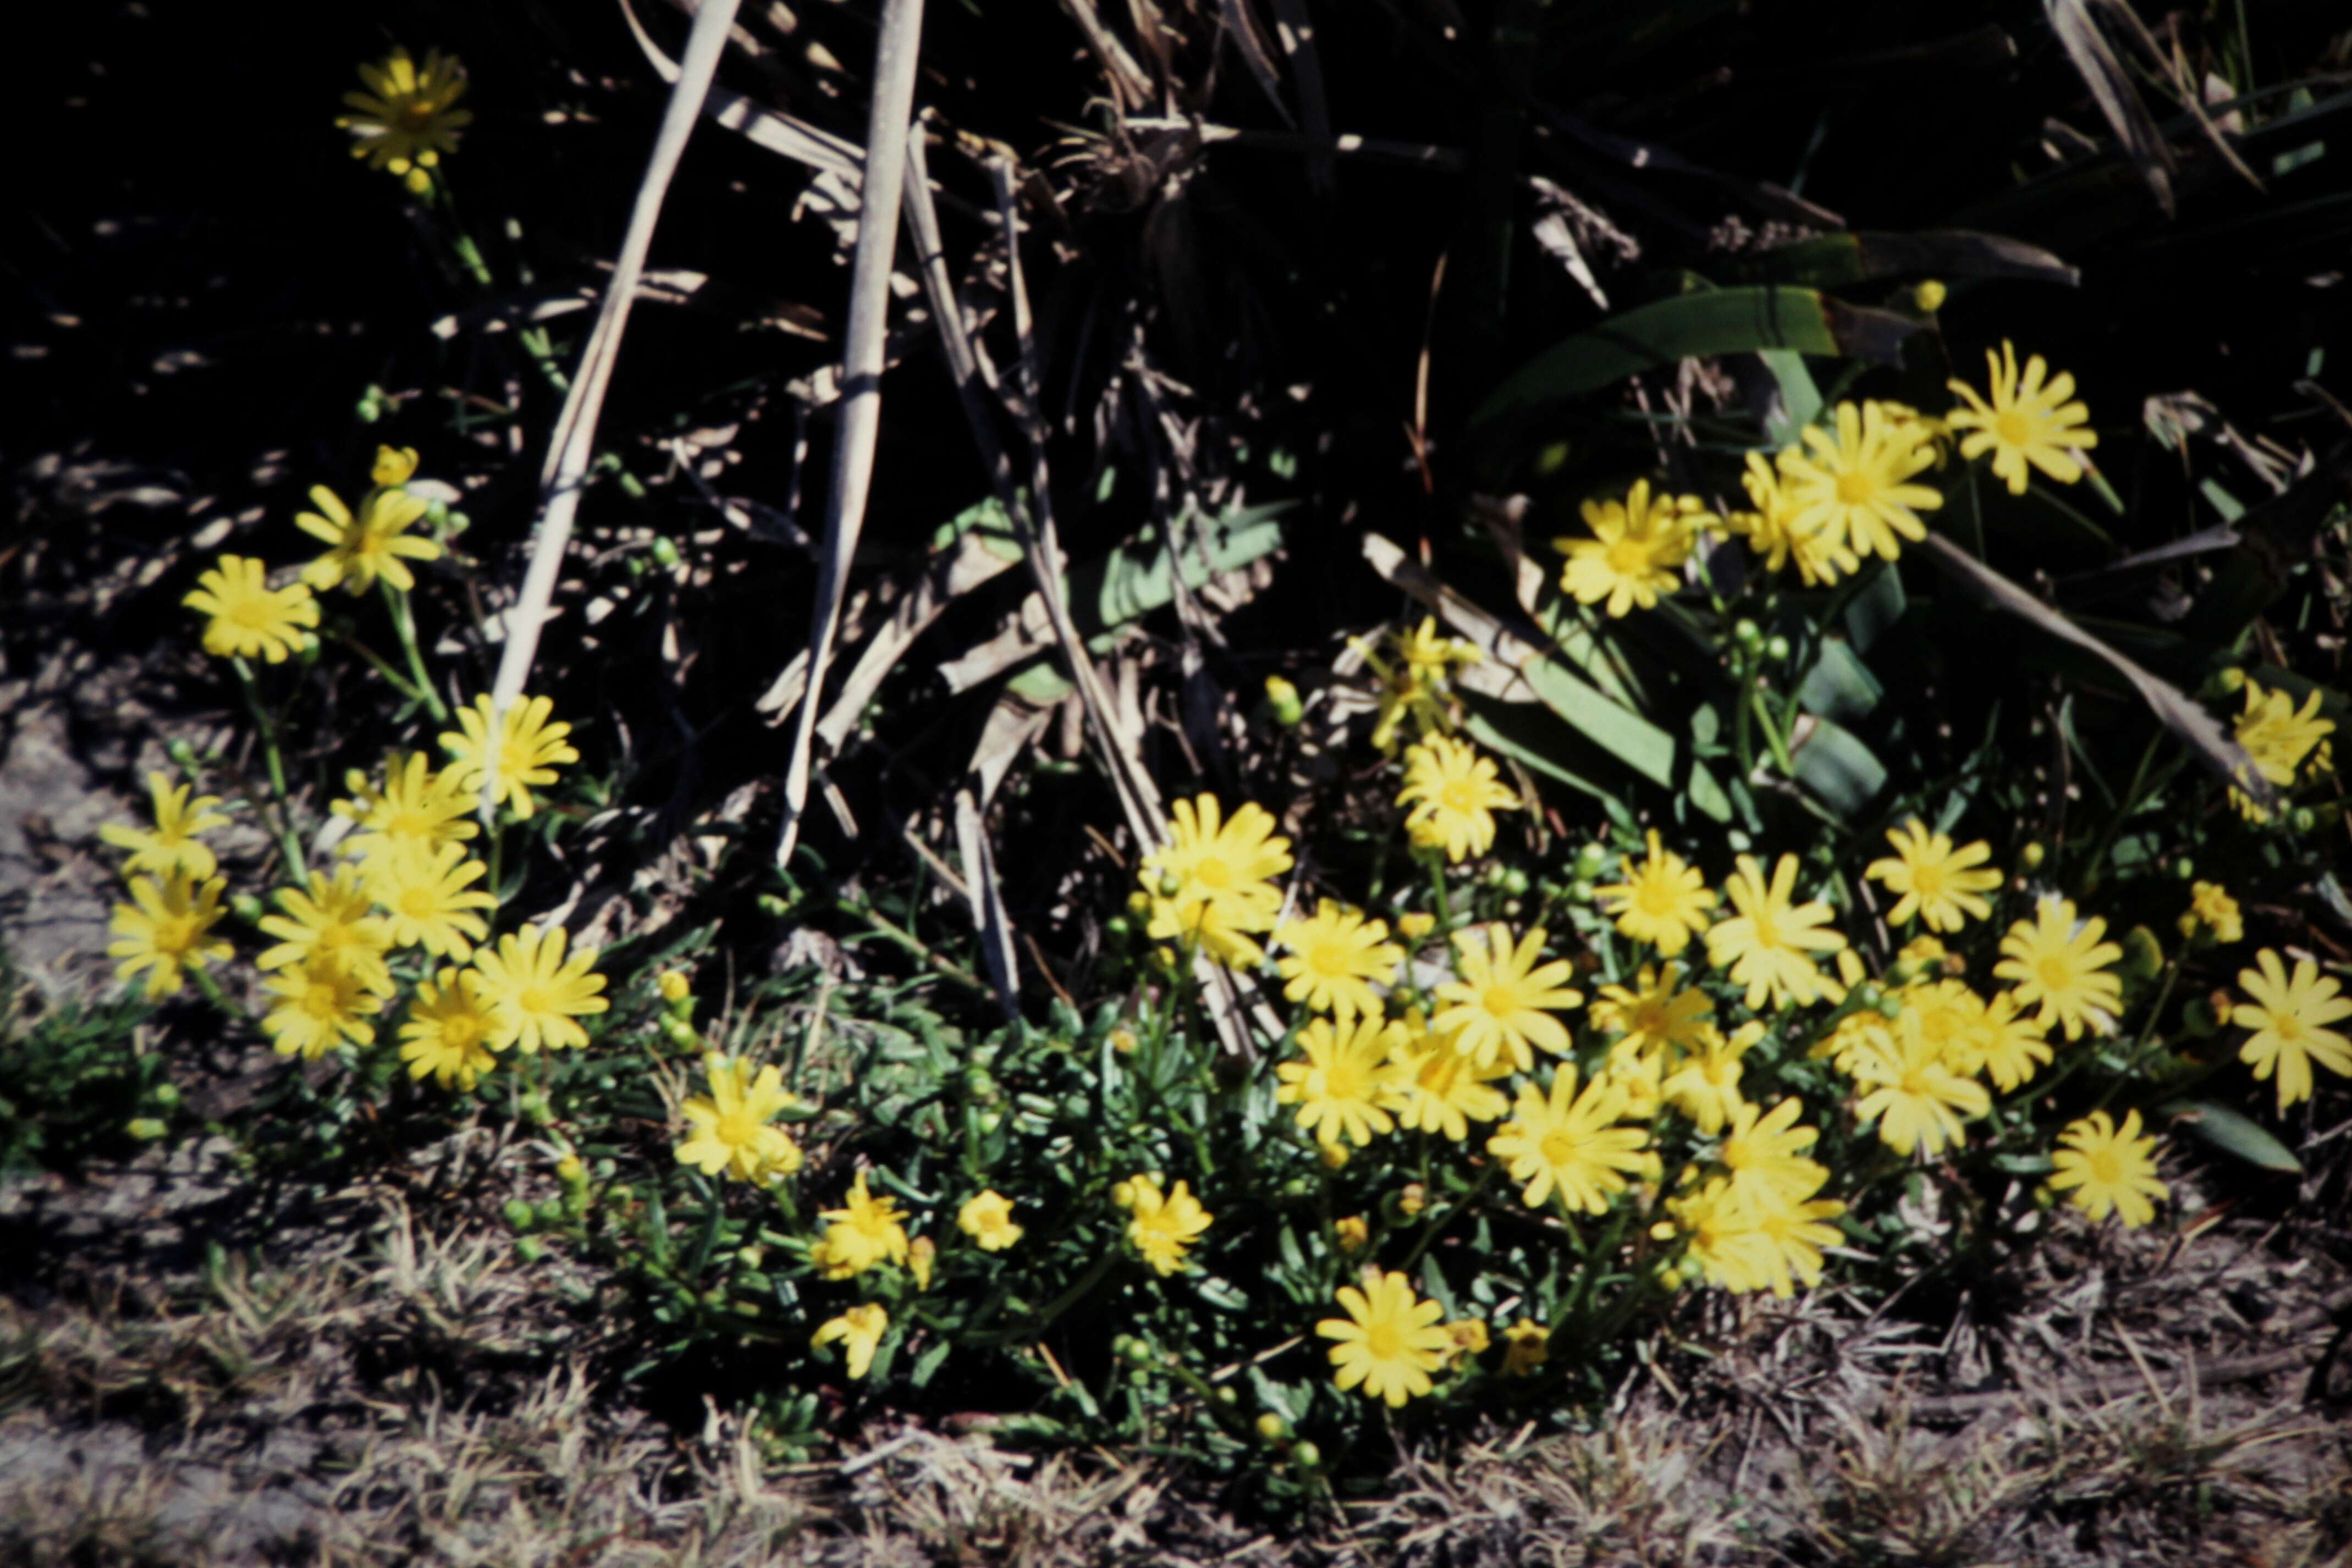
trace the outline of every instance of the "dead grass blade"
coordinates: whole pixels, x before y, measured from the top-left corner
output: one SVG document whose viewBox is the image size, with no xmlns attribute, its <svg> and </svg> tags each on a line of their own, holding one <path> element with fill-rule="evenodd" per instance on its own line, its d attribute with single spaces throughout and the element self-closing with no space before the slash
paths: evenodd
<svg viewBox="0 0 2352 1568">
<path fill-rule="evenodd" d="M 1011 928 L 994 869 L 992 852 L 979 806 L 971 789 L 959 789 L 955 800 L 955 831 L 974 925 L 987 971 L 1008 1020 L 1019 1015 L 1017 961 L 1012 940 Z"/>
<path fill-rule="evenodd" d="M 701 110 L 717 123 L 745 136 L 751 142 L 811 167 L 835 173 L 854 187 L 864 176 L 864 151 L 843 138 L 782 112 L 768 110 L 715 85 L 708 92 Z M 679 67 L 666 55 L 640 24 L 628 0 L 621 0 L 621 8 L 634 37 L 658 76 L 672 83 L 678 79 Z"/>
<path fill-rule="evenodd" d="M 1335 165 L 1331 153 L 1319 149 L 1331 139 L 1331 120 L 1318 51 L 1316 47 L 1314 23 L 1303 0 L 1274 0 L 1278 38 L 1290 61 L 1292 78 L 1297 93 L 1301 127 L 1315 149 L 1308 153 L 1307 171 L 1311 186 L 1318 195 L 1328 195 L 1334 189 Z"/>
<path fill-rule="evenodd" d="M 1961 588 L 1981 601 L 2017 617 L 2107 664 L 2137 693 L 2157 718 L 2182 740 L 2206 767 L 2265 807 L 2276 805 L 2275 792 L 2254 770 L 2251 758 L 2211 714 L 2177 687 L 2145 670 L 2129 658 L 2074 625 L 2068 618 L 1940 536 L 1930 535 L 1918 548 Z"/>
<path fill-rule="evenodd" d="M 622 246 L 550 444 L 541 477 L 542 513 L 521 590 L 507 622 L 507 637 L 493 690 L 488 732 L 498 735 L 505 714 L 523 692 L 594 453 L 597 423 L 663 201 L 712 80 L 738 7 L 737 0 L 706 0 L 695 22 L 647 166 L 641 179 Z M 487 820 L 499 782 L 499 747 L 489 747 L 479 800 Z"/>
<path fill-rule="evenodd" d="M 2053 29 L 2117 138 L 2123 152 L 2139 172 L 2162 211 L 2168 216 L 2176 211 L 2171 182 L 2174 163 L 2170 149 L 2127 73 L 2089 13 L 2087 0 L 2043 0 Z"/>
<path fill-rule="evenodd" d="M 783 810 L 775 863 L 784 865 L 795 847 L 810 782 L 814 730 L 826 666 L 838 629 L 847 576 L 862 526 L 878 430 L 890 278 L 894 259 L 921 27 L 922 0 L 886 0 L 877 46 L 867 145 L 867 176 L 860 191 L 859 220 L 842 362 L 842 390 L 824 538 L 809 647 L 807 681 L 783 784 Z"/>
</svg>

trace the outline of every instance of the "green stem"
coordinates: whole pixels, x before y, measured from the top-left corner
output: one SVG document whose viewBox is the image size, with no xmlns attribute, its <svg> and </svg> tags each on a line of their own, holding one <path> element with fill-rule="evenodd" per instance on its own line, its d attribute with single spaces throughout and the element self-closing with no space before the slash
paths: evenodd
<svg viewBox="0 0 2352 1568">
<path fill-rule="evenodd" d="M 1491 1184 L 1500 1166 L 1490 1159 L 1482 1169 L 1477 1179 L 1443 1211 L 1429 1221 L 1397 1270 L 1409 1275 L 1438 1235 L 1462 1213 L 1478 1200 Z"/>
<path fill-rule="evenodd" d="M 416 638 L 409 594 L 383 578 L 379 581 L 391 615 L 394 628 L 404 651 L 412 675 L 414 694 L 421 698 L 436 723 L 448 723 L 449 713 L 436 691 L 425 666 Z"/>
<path fill-rule="evenodd" d="M 262 702 L 252 669 L 242 656 L 232 656 L 231 663 L 237 675 L 245 703 L 261 737 L 272 794 L 272 831 L 278 838 L 289 877 L 299 880 L 307 863 L 293 831 L 284 767 L 275 723 Z"/>
<path fill-rule="evenodd" d="M 2105 1109 L 2123 1085 L 2134 1076 L 2150 1051 L 2158 1026 L 2182 967 L 2182 957 L 2188 945 L 2184 943 L 2168 962 L 2154 1004 L 2123 1070 L 2111 1080 L 2094 1106 L 2094 1110 Z"/>
<path fill-rule="evenodd" d="M 877 934 L 923 959 L 937 972 L 982 995 L 993 998 L 995 995 L 993 988 L 972 974 L 935 951 L 910 934 L 871 909 L 846 900 L 835 899 L 838 907 L 860 919 Z"/>
<path fill-rule="evenodd" d="M 1795 765 L 1786 739 L 1770 711 L 1761 685 L 1750 685 L 1748 694 L 1758 718 L 1761 723 L 1776 762 L 1785 775 L 1792 779 L 1796 776 Z"/>
<path fill-rule="evenodd" d="M 392 686 L 418 706 L 423 706 L 425 699 L 414 686 L 408 677 L 356 638 L 338 632 L 331 632 L 330 636 L 340 644 L 362 657 Z"/>
<path fill-rule="evenodd" d="M 1423 856 L 1432 881 L 1438 924 L 1437 935 L 1450 937 L 1454 928 L 1445 882 L 1444 862 L 1441 852 L 1432 852 Z"/>
</svg>

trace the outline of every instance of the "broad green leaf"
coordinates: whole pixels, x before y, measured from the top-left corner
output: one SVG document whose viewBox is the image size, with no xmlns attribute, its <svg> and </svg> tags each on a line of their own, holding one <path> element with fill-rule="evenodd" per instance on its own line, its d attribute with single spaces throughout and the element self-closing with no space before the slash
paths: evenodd
<svg viewBox="0 0 2352 1568">
<path fill-rule="evenodd" d="M 1886 768 L 1858 737 L 1831 719 L 1815 719 L 1793 747 L 1796 779 L 1834 816 L 1849 817 L 1860 815 L 1885 785 Z"/>
<path fill-rule="evenodd" d="M 1833 638 L 1823 641 L 1815 662 L 1797 689 L 1798 699 L 1804 709 L 1823 718 L 1849 725 L 1861 722 L 1874 711 L 1884 695 L 1884 686 L 1845 640 Z"/>
<path fill-rule="evenodd" d="M 1238 510 L 1220 519 L 1200 519 L 1194 527 L 1180 530 L 1177 551 L 1148 534 L 1072 570 L 1066 586 L 1073 620 L 1090 643 L 1101 633 L 1117 629 L 1172 602 L 1178 557 L 1184 584 L 1193 590 L 1205 585 L 1213 574 L 1249 566 L 1281 547 L 1285 529 L 1280 517 L 1289 503 L 1274 503 Z"/>
<path fill-rule="evenodd" d="M 1800 432 L 1817 418 L 1824 406 L 1824 399 L 1801 354 L 1791 349 L 1765 349 L 1758 354 L 1779 385 L 1780 405 L 1767 423 L 1767 437 L 1775 446 L 1785 446 L 1797 443 Z"/>
<path fill-rule="evenodd" d="M 2239 1112 L 2209 1102 L 2183 1100 L 2161 1107 L 2162 1113 L 2187 1125 L 2198 1137 L 2223 1151 L 2263 1169 L 2284 1173 L 2299 1173 L 2303 1168 L 2296 1157 L 2265 1129 Z"/>
<path fill-rule="evenodd" d="M 1472 418 L 1482 424 L 1612 385 L 1633 374 L 1687 358 L 1782 349 L 1807 354 L 1898 363 L 1903 341 L 1924 323 L 1892 312 L 1845 304 L 1811 289 L 1763 286 L 1709 290 L 1669 298 L 1618 315 L 1540 353 L 1506 379 Z"/>
</svg>

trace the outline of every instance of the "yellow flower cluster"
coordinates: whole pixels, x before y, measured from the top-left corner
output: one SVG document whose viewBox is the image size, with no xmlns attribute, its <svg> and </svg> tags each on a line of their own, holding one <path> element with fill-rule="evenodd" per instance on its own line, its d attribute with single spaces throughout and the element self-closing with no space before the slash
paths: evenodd
<svg viewBox="0 0 2352 1568">
<path fill-rule="evenodd" d="M 338 118 L 336 126 L 352 132 L 352 154 L 401 179 L 412 193 L 422 195 L 431 190 L 432 175 L 443 154 L 456 151 L 458 133 L 473 119 L 470 111 L 455 107 L 467 83 L 458 60 L 431 50 L 420 68 L 404 48 L 395 48 L 383 61 L 357 68 L 365 90 L 344 93 L 342 100 L 352 112 Z"/>
<path fill-rule="evenodd" d="M 2244 707 L 2234 722 L 2233 735 L 2262 779 L 2284 793 L 2302 782 L 2332 773 L 2332 747 L 2327 738 L 2336 727 L 2333 720 L 2320 716 L 2322 694 L 2314 688 L 2300 706 L 2284 690 L 2268 689 L 2249 679 L 2243 686 Z M 2269 820 L 2270 812 L 2239 789 L 2230 790 L 2230 799 L 2246 821 L 2260 822 Z"/>
</svg>

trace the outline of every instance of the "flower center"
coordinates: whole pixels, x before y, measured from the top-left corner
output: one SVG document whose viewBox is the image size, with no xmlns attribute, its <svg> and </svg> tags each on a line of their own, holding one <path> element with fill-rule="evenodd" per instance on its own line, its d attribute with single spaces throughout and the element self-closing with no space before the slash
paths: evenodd
<svg viewBox="0 0 2352 1568">
<path fill-rule="evenodd" d="M 461 1013 L 441 1019 L 439 1033 L 444 1049 L 454 1054 L 462 1055 L 471 1051 L 479 1041 L 484 1032 L 484 1019 L 471 1013 Z"/>
<path fill-rule="evenodd" d="M 1507 1017 L 1520 1010 L 1520 998 L 1515 988 L 1499 984 L 1487 987 L 1480 998 L 1482 1009 L 1498 1019 Z"/>
<path fill-rule="evenodd" d="M 1839 501 L 1850 506 L 1866 506 L 1875 497 L 1876 485 L 1868 474 L 1859 471 L 1849 471 L 1840 476 L 1835 483 Z"/>
<path fill-rule="evenodd" d="M 1564 1131 L 1555 1131 L 1545 1135 L 1540 1142 L 1539 1149 L 1547 1163 L 1556 1167 L 1565 1166 L 1575 1161 L 1579 1153 L 1578 1141 Z"/>
<path fill-rule="evenodd" d="M 534 1016 L 550 1014 L 558 1010 L 547 992 L 537 987 L 526 987 L 519 992 L 516 1006 L 521 1013 Z"/>
<path fill-rule="evenodd" d="M 257 595 L 239 599 L 229 607 L 228 618 L 241 628 L 250 631 L 260 631 L 270 625 L 276 618 L 271 605 L 266 598 Z"/>
<path fill-rule="evenodd" d="M 1646 544 L 1639 538 L 1631 536 L 1621 538 L 1609 546 L 1605 554 L 1605 560 L 1611 570 L 1620 576 L 1638 576 L 1647 571 L 1651 565 L 1650 551 Z"/>
<path fill-rule="evenodd" d="M 2121 1184 L 2124 1176 L 2122 1161 L 2115 1150 L 2103 1148 L 2089 1153 L 2086 1164 L 2095 1181 L 2103 1186 L 2112 1186 Z"/>
<path fill-rule="evenodd" d="M 1364 1343 L 1367 1351 L 1373 1359 L 1385 1361 L 1400 1359 L 1404 1350 L 1402 1334 L 1393 1323 L 1384 1321 L 1367 1325 Z"/>
<path fill-rule="evenodd" d="M 1469 813 L 1476 809 L 1474 782 L 1466 778 L 1449 780 L 1440 790 L 1440 800 L 1447 810 L 1459 813 Z"/>
<path fill-rule="evenodd" d="M 2033 433 L 2032 422 L 2021 413 L 2014 409 L 2000 412 L 1993 421 L 1993 430 L 2000 442 L 2006 445 L 2021 447 L 2029 444 Z"/>
<path fill-rule="evenodd" d="M 2305 1024 L 2300 1018 L 2289 1013 L 2274 1012 L 2270 1030 L 2281 1041 L 2291 1045 L 2299 1042 L 2305 1033 Z"/>
<path fill-rule="evenodd" d="M 1913 890 L 1924 900 L 1932 900 L 1943 896 L 1946 883 L 1944 871 L 1941 866 L 1933 864 L 1915 864 L 1911 867 Z"/>
<path fill-rule="evenodd" d="M 1335 938 L 1314 944 L 1307 953 L 1308 967 L 1318 976 L 1332 979 L 1347 978 L 1351 975 L 1351 950 L 1346 944 Z"/>
<path fill-rule="evenodd" d="M 2052 954 L 2040 958 L 2035 967 L 2035 973 L 2045 990 L 2053 994 L 2070 991 L 2076 982 L 2073 965 L 2063 954 Z"/>
<path fill-rule="evenodd" d="M 424 884 L 413 884 L 401 892 L 399 902 L 400 913 L 409 919 L 421 922 L 432 919 L 439 913 L 436 897 L 433 889 Z"/>
<path fill-rule="evenodd" d="M 757 1140 L 762 1124 L 744 1112 L 738 1111 L 724 1114 L 718 1119 L 714 1130 L 719 1141 L 736 1148 L 747 1147 Z"/>
<path fill-rule="evenodd" d="M 1193 879 L 1203 886 L 1217 892 L 1228 891 L 1234 884 L 1234 877 L 1230 867 L 1224 860 L 1216 856 L 1205 856 L 1196 864 Z"/>
<path fill-rule="evenodd" d="M 1634 886 L 1634 904 L 1641 913 L 1653 918 L 1664 918 L 1675 913 L 1676 901 L 1673 889 L 1663 876 L 1645 875 Z"/>
</svg>

